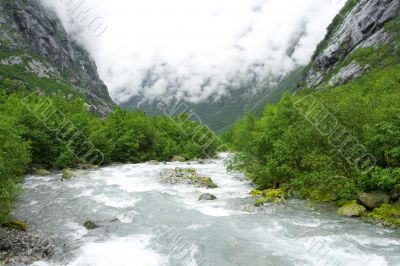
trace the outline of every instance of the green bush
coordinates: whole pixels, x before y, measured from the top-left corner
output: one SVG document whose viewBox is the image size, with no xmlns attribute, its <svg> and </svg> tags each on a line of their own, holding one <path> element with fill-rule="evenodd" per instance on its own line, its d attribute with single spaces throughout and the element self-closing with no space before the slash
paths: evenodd
<svg viewBox="0 0 400 266">
<path fill-rule="evenodd" d="M 354 199 L 360 190 L 382 190 L 388 192 L 400 184 L 399 174 L 400 160 L 400 66 L 394 66 L 374 70 L 358 80 L 337 88 L 313 93 L 307 92 L 297 95 L 285 95 L 277 105 L 267 105 L 263 114 L 258 119 L 250 115 L 240 120 L 229 134 L 230 145 L 238 152 L 231 164 L 231 168 L 242 170 L 259 185 L 260 189 L 273 188 L 284 186 L 292 193 L 302 197 L 325 201 L 329 199 Z M 360 151 L 359 156 L 369 153 L 376 159 L 376 167 L 374 171 L 364 173 L 369 168 L 359 169 L 359 157 L 349 158 L 344 155 L 352 155 L 354 146 L 342 145 L 347 139 L 340 136 L 338 129 L 345 129 L 351 137 L 358 141 Z M 311 121 L 319 114 L 329 114 L 332 120 L 324 119 L 316 126 Z M 332 132 L 323 136 L 322 132 Z M 317 112 L 318 108 L 324 111 Z"/>
</svg>

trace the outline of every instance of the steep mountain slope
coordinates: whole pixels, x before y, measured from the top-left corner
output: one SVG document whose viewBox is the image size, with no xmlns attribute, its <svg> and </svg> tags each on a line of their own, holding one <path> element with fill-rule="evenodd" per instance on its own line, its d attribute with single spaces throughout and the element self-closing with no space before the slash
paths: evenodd
<svg viewBox="0 0 400 266">
<path fill-rule="evenodd" d="M 171 110 L 175 106 L 182 106 L 180 112 L 184 111 L 195 114 L 202 122 L 218 133 L 231 129 L 236 120 L 247 112 L 252 111 L 259 113 L 266 103 L 274 103 L 279 100 L 282 94 L 286 91 L 292 92 L 296 91 L 298 83 L 302 80 L 304 67 L 299 67 L 280 78 L 276 78 L 276 80 L 263 86 L 259 84 L 255 84 L 252 86 L 244 85 L 239 88 L 229 88 L 230 95 L 222 97 L 216 101 L 211 99 L 207 102 L 203 102 L 196 104 L 185 102 L 178 102 L 172 99 L 171 104 L 166 104 L 157 102 L 147 103 L 140 103 L 141 99 L 137 97 L 122 105 L 123 108 L 132 109 L 139 108 L 152 115 L 162 114 L 162 110 L 160 110 L 159 105 L 169 106 Z"/>
<path fill-rule="evenodd" d="M 398 50 L 399 42 L 399 22 L 400 5 L 399 0 L 350 0 L 328 28 L 328 34 L 318 47 L 308 68 L 306 76 L 302 87 L 321 89 L 328 87 L 333 87 L 344 84 L 360 77 L 367 72 L 377 68 L 382 68 L 386 66 L 400 63 Z"/>
<path fill-rule="evenodd" d="M 54 13 L 41 6 L 38 0 L 29 1 L 25 0 L 2 0 L 0 4 L 0 74 L 4 83 L 4 78 L 10 79 L 29 88 L 37 87 L 44 92 L 49 93 L 61 92 L 70 95 L 83 96 L 91 106 L 88 106 L 91 110 L 103 116 L 109 113 L 114 104 L 109 96 L 106 86 L 98 75 L 96 65 L 87 52 L 70 39 L 61 23 Z"/>
</svg>

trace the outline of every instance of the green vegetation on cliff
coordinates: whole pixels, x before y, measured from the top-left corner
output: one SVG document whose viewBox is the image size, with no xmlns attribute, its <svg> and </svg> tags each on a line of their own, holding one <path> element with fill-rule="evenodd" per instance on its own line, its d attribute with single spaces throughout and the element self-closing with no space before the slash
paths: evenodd
<svg viewBox="0 0 400 266">
<path fill-rule="evenodd" d="M 285 95 L 277 105 L 267 105 L 260 119 L 250 114 L 238 121 L 233 130 L 226 136 L 233 149 L 238 152 L 231 164 L 232 168 L 242 170 L 258 184 L 260 190 L 282 187 L 297 196 L 318 201 L 348 200 L 357 198 L 358 192 L 379 190 L 387 192 L 400 188 L 400 120 L 400 68 L 398 65 L 370 71 L 362 78 L 337 88 L 314 93 L 305 91 L 297 95 Z M 370 160 L 366 167 L 360 167 L 371 154 L 376 160 L 376 165 Z"/>
</svg>

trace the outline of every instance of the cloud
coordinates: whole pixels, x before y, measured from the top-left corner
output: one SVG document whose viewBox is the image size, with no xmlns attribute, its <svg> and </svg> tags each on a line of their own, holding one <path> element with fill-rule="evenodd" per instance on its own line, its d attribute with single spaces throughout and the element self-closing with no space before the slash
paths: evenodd
<svg viewBox="0 0 400 266">
<path fill-rule="evenodd" d="M 326 28 L 342 5 L 325 0 L 147 0 L 41 0 L 47 5 L 56 9 L 66 28 L 90 53 L 96 61 L 101 78 L 107 83 L 112 98 L 118 103 L 124 102 L 135 96 L 148 100 L 165 98 L 168 94 L 196 103 L 215 97 L 229 94 L 229 90 L 236 85 L 263 81 L 271 77 L 279 76 L 299 65 L 307 64 L 318 42 L 323 38 Z"/>
</svg>

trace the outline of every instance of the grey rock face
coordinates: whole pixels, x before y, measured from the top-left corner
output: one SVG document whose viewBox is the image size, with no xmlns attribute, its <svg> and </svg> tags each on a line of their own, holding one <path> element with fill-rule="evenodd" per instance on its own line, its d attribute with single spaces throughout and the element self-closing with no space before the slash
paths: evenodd
<svg viewBox="0 0 400 266">
<path fill-rule="evenodd" d="M 368 47 L 382 44 L 390 42 L 390 35 L 383 28 L 385 22 L 399 15 L 400 9 L 399 0 L 361 0 L 347 15 L 338 29 L 328 41 L 326 48 L 319 54 L 311 64 L 311 68 L 306 76 L 306 87 L 315 87 L 321 84 L 323 79 L 336 63 L 356 49 L 362 47 Z"/>
<path fill-rule="evenodd" d="M 28 69 L 36 74 L 40 77 L 53 78 L 66 77 L 66 81 L 72 85 L 75 90 L 84 95 L 88 99 L 88 103 L 96 106 L 101 112 L 104 115 L 110 112 L 114 104 L 108 94 L 107 88 L 98 75 L 97 68 L 94 62 L 86 51 L 69 38 L 60 20 L 56 17 L 55 13 L 43 7 L 38 0 L 27 1 L 25 0 L 17 0 L 13 1 L 0 1 L 0 45 L 2 50 L 26 52 L 26 56 L 33 54 L 43 58 L 50 64 L 48 66 L 36 60 L 31 60 Z M 4 63 L 19 63 L 9 59 Z"/>
<path fill-rule="evenodd" d="M 369 65 L 363 66 L 359 65 L 354 60 L 353 62 L 339 70 L 339 72 L 331 78 L 331 79 L 328 83 L 328 85 L 332 87 L 341 85 L 346 83 L 352 80 L 360 77 L 368 70 L 370 66 Z"/>
</svg>

